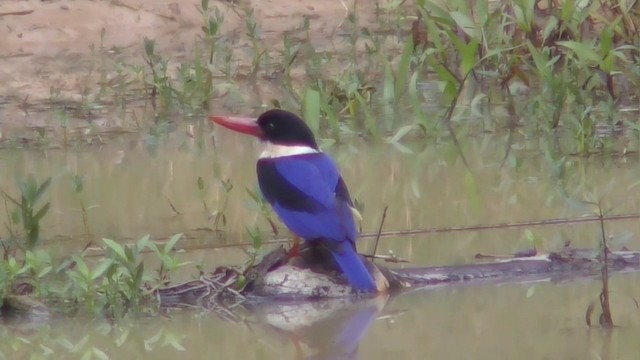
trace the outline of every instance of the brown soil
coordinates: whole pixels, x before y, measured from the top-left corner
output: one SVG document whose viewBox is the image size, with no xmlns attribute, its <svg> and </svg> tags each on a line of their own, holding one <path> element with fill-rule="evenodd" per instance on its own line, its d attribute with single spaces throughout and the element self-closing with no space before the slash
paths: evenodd
<svg viewBox="0 0 640 360">
<path fill-rule="evenodd" d="M 0 2 L 0 106 L 4 116 L 0 117 L 0 125 L 43 125 L 44 119 L 26 115 L 25 106 L 51 99 L 53 90 L 57 99 L 79 100 L 83 94 L 91 94 L 99 87 L 97 69 L 105 56 L 95 49 L 119 51 L 130 57 L 132 62 L 140 62 L 144 37 L 156 39 L 156 52 L 178 63 L 192 54 L 194 43 L 201 31 L 202 16 L 198 11 L 201 0 L 112 0 L 108 1 L 68 0 L 12 0 Z M 242 8 L 249 7 L 253 9 L 263 31 L 261 40 L 274 46 L 281 44 L 283 33 L 300 26 L 305 17 L 309 18 L 314 46 L 318 49 L 331 47 L 334 36 L 347 16 L 346 6 L 353 6 L 352 1 L 330 0 L 258 0 L 216 1 L 210 0 L 210 7 L 216 7 L 224 16 L 223 33 L 227 34 L 235 49 L 248 46 Z M 373 15 L 375 1 L 358 1 L 359 21 L 365 24 Z"/>
</svg>

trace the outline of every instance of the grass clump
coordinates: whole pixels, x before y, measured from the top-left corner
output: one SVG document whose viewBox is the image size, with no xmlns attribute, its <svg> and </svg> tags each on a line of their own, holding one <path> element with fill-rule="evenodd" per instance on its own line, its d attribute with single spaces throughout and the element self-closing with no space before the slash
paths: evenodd
<svg viewBox="0 0 640 360">
<path fill-rule="evenodd" d="M 39 184 L 32 176 L 18 182 L 19 199 L 2 190 L 6 207 L 12 206 L 13 210 L 8 212 L 7 227 L 10 237 L 2 240 L 2 259 L 0 266 L 0 298 L 3 304 L 2 313 L 15 311 L 29 313 L 40 312 L 47 313 L 57 311 L 75 313 L 83 309 L 89 314 L 121 317 L 131 311 L 139 311 L 154 306 L 155 289 L 168 284 L 171 272 L 187 263 L 178 261 L 173 251 L 182 234 L 175 234 L 162 246 L 151 241 L 149 236 L 142 236 L 135 244 L 124 245 L 110 239 L 102 239 L 102 246 L 105 255 L 98 260 L 87 255 L 88 243 L 85 249 L 75 254 L 58 258 L 42 247 L 40 236 L 41 222 L 47 214 L 50 202 L 38 208 L 37 203 L 45 197 L 51 183 L 51 177 Z M 145 269 L 143 259 L 144 252 L 161 264 L 154 273 Z M 17 230 L 17 225 L 21 227 L 22 232 Z"/>
</svg>

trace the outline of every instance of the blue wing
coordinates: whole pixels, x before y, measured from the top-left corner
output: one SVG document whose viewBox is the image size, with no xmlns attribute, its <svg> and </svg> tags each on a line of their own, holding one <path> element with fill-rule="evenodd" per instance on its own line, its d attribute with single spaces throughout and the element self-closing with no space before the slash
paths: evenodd
<svg viewBox="0 0 640 360">
<path fill-rule="evenodd" d="M 308 240 L 321 239 L 339 242 L 347 241 L 354 245 L 357 235 L 356 227 L 350 207 L 352 203 L 347 189 L 333 160 L 324 153 L 315 153 L 269 159 L 260 159 L 257 166 L 258 178 L 262 193 L 288 228 L 299 236 Z"/>
</svg>

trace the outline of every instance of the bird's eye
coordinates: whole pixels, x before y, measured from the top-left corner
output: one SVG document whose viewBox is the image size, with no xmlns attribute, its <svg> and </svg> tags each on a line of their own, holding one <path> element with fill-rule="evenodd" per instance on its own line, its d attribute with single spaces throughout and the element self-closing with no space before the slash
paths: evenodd
<svg viewBox="0 0 640 360">
<path fill-rule="evenodd" d="M 268 126 L 270 129 L 274 129 L 275 128 L 275 124 L 271 122 L 271 123 L 268 124 Z"/>
</svg>

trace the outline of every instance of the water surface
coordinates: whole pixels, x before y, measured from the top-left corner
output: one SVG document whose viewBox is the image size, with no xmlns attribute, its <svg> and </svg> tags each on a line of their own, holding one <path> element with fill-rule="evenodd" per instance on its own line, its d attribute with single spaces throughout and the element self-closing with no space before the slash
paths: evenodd
<svg viewBox="0 0 640 360">
<path fill-rule="evenodd" d="M 337 328 L 346 326 L 350 333 L 362 333 L 361 345 L 349 344 L 361 358 L 513 358 L 631 358 L 637 349 L 633 337 L 640 320 L 632 299 L 640 292 L 636 274 L 613 276 L 614 318 L 622 327 L 609 334 L 585 327 L 585 308 L 599 295 L 600 285 L 596 279 L 579 281 L 445 287 L 408 294 L 365 308 L 363 316 L 349 307 L 337 320 L 355 314 L 354 326 L 330 320 L 323 328 L 273 330 L 283 322 L 275 317 L 247 310 L 245 322 L 223 322 L 215 313 L 202 310 L 182 310 L 118 324 L 62 318 L 22 332 L 13 332 L 14 324 L 3 327 L 12 341 L 1 348 L 4 355 L 46 352 L 45 348 L 55 348 L 55 355 L 69 351 L 61 343 L 85 341 L 82 350 L 94 346 L 113 357 L 205 357 L 213 351 L 223 358 L 293 358 L 297 352 L 307 355 L 335 350 Z M 160 241 L 179 231 L 189 236 L 179 244 L 179 258 L 194 262 L 174 275 L 177 281 L 195 277 L 197 264 L 209 269 L 222 264 L 242 264 L 247 258 L 240 248 L 231 245 L 250 242 L 245 228 L 259 226 L 267 239 L 286 237 L 286 231 L 275 237 L 245 190 L 256 190 L 254 162 L 261 144 L 204 123 L 195 125 L 203 141 L 197 142 L 180 126 L 157 141 L 144 136 L 122 136 L 100 146 L 44 150 L 15 148 L 0 151 L 0 188 L 15 195 L 15 180 L 32 174 L 40 180 L 53 175 L 53 184 L 45 199 L 52 204 L 51 213 L 44 220 L 42 233 L 46 245 L 56 254 L 67 254 L 84 246 L 88 238 L 80 211 L 81 201 L 88 210 L 89 239 L 110 237 L 126 243 L 148 233 Z M 463 140 L 471 170 L 467 169 L 450 145 L 431 143 L 412 147 L 413 153 L 400 152 L 392 145 L 355 140 L 325 148 L 338 161 L 353 196 L 364 205 L 362 228 L 366 234 L 377 231 L 384 206 L 389 206 L 383 227 L 384 231 L 516 222 L 529 220 L 583 216 L 590 211 L 570 205 L 560 191 L 560 182 L 575 199 L 595 191 L 613 214 L 640 212 L 640 205 L 633 189 L 638 180 L 638 159 L 611 157 L 570 157 L 562 182 L 553 174 L 552 167 L 540 152 L 525 148 L 511 153 L 503 166 L 506 136 L 495 134 Z M 524 232 L 529 229 L 538 239 L 539 251 L 559 250 L 566 242 L 576 247 L 598 247 L 598 223 L 383 237 L 378 244 L 378 254 L 392 253 L 411 262 L 405 266 L 462 264 L 472 262 L 476 254 L 506 254 L 532 247 Z M 637 220 L 606 222 L 606 231 L 615 238 L 640 231 Z M 223 209 L 227 220 L 216 233 L 209 213 Z M 361 239 L 360 252 L 372 252 L 375 245 L 372 236 Z M 72 176 L 81 175 L 84 187 L 81 193 L 73 192 Z M 631 250 L 640 247 L 637 235 L 625 243 Z M 234 187 L 228 194 L 219 183 L 228 180 Z M 198 177 L 203 178 L 204 190 L 198 188 Z M 522 163 L 516 170 L 512 156 Z M 22 341 L 43 344 L 35 348 Z M 0 218 L 8 218 L 3 207 Z"/>
<path fill-rule="evenodd" d="M 176 80 L 179 66 L 194 61 L 203 19 L 196 6 L 141 0 L 139 10 L 121 2 L 49 1 L 27 17 L 3 17 L 8 52 L 0 57 L 0 190 L 18 197 L 18 182 L 32 175 L 39 181 L 52 177 L 52 186 L 41 201 L 52 205 L 41 226 L 42 246 L 54 256 L 74 255 L 92 241 L 89 253 L 96 260 L 103 254 L 102 237 L 128 244 L 149 233 L 155 241 L 165 241 L 174 233 L 184 233 L 177 258 L 192 262 L 172 275 L 175 282 L 197 278 L 199 266 L 206 271 L 220 265 L 243 265 L 247 260 L 248 229 L 260 229 L 268 250 L 288 240 L 284 228 L 276 236 L 247 191 L 257 192 L 254 166 L 260 143 L 212 126 L 205 119 L 207 112 L 251 114 L 278 99 L 291 109 L 294 103 L 277 78 L 285 33 L 296 41 L 314 46 L 301 51 L 290 79 L 299 88 L 316 78 L 351 81 L 343 66 L 347 61 L 380 66 L 379 73 L 366 74 L 369 84 L 382 90 L 386 55 L 400 54 L 408 38 L 410 19 L 390 7 L 381 12 L 376 1 L 358 1 L 358 20 L 354 25 L 340 2 L 252 2 L 263 29 L 260 46 L 273 51 L 257 80 L 247 76 L 253 55 L 246 33 L 245 15 L 225 2 L 218 4 L 226 19 L 221 28 L 219 58 L 231 54 L 235 77 L 217 74 L 210 110 L 188 105 L 158 117 L 147 96 L 148 78 L 140 79 L 144 36 L 156 39 L 156 53 L 169 61 L 169 76 Z M 489 282 L 442 287 L 406 293 L 392 299 L 381 298 L 351 304 L 345 299 L 322 303 L 263 303 L 223 314 L 203 309 L 178 309 L 119 320 L 58 316 L 44 322 L 5 318 L 0 327 L 0 358 L 99 358 L 344 359 L 427 359 L 637 359 L 640 315 L 634 301 L 640 294 L 638 274 L 615 274 L 611 280 L 613 317 L 618 327 L 610 332 L 585 326 L 585 312 L 602 290 L 597 277 L 574 280 L 539 279 L 535 282 Z M 375 236 L 388 205 L 382 231 L 433 229 L 592 216 L 594 209 L 580 201 L 600 201 L 606 214 L 640 214 L 638 131 L 596 134 L 608 147 L 589 156 L 576 156 L 576 135 L 568 126 L 555 132 L 529 128 L 526 117 L 513 127 L 500 94 L 492 94 L 492 104 L 469 110 L 477 91 L 495 92 L 488 84 L 471 84 L 460 100 L 461 111 L 454 116 L 461 148 L 457 147 L 442 124 L 437 85 L 427 71 L 417 85 L 425 102 L 422 110 L 434 119 L 425 136 L 408 135 L 399 146 L 387 142 L 400 126 L 420 122 L 405 105 L 374 104 L 370 109 L 380 125 L 380 138 L 375 140 L 347 131 L 339 143 L 321 138 L 322 147 L 337 160 L 352 195 L 363 208 L 361 253 L 393 254 L 409 263 L 385 264 L 392 267 L 466 264 L 475 261 L 476 254 L 503 255 L 535 247 L 543 253 L 566 246 L 598 249 L 601 231 L 597 222 L 487 230 L 427 232 L 409 236 L 383 236 L 376 245 Z M 612 248 L 640 249 L 640 223 L 637 219 L 605 222 Z M 385 48 L 379 60 L 363 50 L 374 37 L 350 44 L 352 31 L 368 27 Z M 10 222 L 11 202 L 0 205 L 0 239 L 20 230 Z M 637 128 L 637 109 L 616 115 Z M 100 29 L 87 14 L 111 14 Z M 612 119 L 593 111 L 594 124 L 605 124 Z M 7 13 L 19 5 L 7 1 L 0 6 Z M 149 256 L 144 268 L 157 269 L 158 263 Z M 74 191 L 77 176 L 83 183 L 82 191 Z M 532 88 L 523 96 L 535 96 L 537 89 Z M 300 24 L 311 19 L 307 30 Z"/>
</svg>

